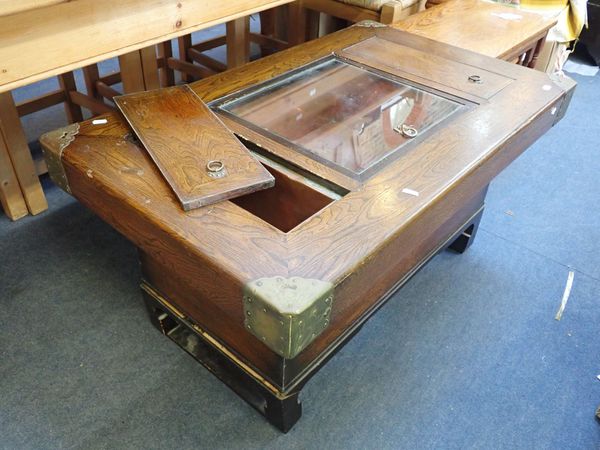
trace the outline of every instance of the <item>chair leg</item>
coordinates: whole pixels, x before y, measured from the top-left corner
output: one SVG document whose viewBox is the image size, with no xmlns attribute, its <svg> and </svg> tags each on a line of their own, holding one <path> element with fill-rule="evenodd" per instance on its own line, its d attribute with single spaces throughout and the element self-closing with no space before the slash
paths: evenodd
<svg viewBox="0 0 600 450">
<path fill-rule="evenodd" d="M 65 93 L 65 100 L 64 104 L 66 116 L 69 123 L 81 122 L 83 119 L 82 108 L 71 101 L 70 93 L 77 90 L 77 88 L 73 72 L 68 72 L 58 76 L 60 88 Z"/>
<path fill-rule="evenodd" d="M 292 45 L 297 45 L 307 41 L 307 35 L 306 31 L 307 25 L 307 18 L 308 10 L 302 6 L 301 1 L 297 1 L 289 4 L 289 19 L 288 42 Z"/>
<path fill-rule="evenodd" d="M 270 10 L 263 11 L 259 13 L 260 21 L 261 35 L 267 37 L 275 37 L 276 33 L 276 9 L 268 9 Z M 273 51 L 271 48 L 264 45 L 260 45 L 260 51 L 261 57 L 267 56 L 273 53 Z"/>
<path fill-rule="evenodd" d="M 249 61 L 249 48 L 250 44 L 249 37 L 249 17 L 242 17 L 226 23 L 227 67 L 230 68 L 241 66 Z"/>
<path fill-rule="evenodd" d="M 103 102 L 103 97 L 98 91 L 97 87 L 97 83 L 100 79 L 99 70 L 97 64 L 92 64 L 82 68 L 87 95 Z"/>
<path fill-rule="evenodd" d="M 184 63 L 193 64 L 193 62 L 189 56 L 188 51 L 192 46 L 192 41 L 191 34 L 187 34 L 178 38 L 179 56 L 179 60 Z M 182 80 L 187 83 L 194 81 L 193 77 L 188 73 L 182 71 L 181 74 Z"/>
<path fill-rule="evenodd" d="M 172 86 L 175 84 L 174 71 L 169 66 L 169 59 L 173 56 L 172 49 L 172 45 L 170 39 L 157 45 L 158 53 L 158 57 L 161 62 L 162 67 L 159 69 L 160 83 L 162 87 Z"/>
</svg>

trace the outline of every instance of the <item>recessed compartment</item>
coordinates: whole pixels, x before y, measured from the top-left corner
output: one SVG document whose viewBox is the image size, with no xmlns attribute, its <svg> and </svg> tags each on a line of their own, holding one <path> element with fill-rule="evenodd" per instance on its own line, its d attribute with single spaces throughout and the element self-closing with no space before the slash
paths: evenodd
<svg viewBox="0 0 600 450">
<path fill-rule="evenodd" d="M 321 182 L 295 171 L 291 168 L 266 158 L 260 155 L 254 154 L 275 179 L 275 183 L 273 187 L 232 199 L 232 202 L 284 232 L 288 232 L 338 199 L 342 198 L 347 192 L 336 185 L 335 190 Z"/>
</svg>

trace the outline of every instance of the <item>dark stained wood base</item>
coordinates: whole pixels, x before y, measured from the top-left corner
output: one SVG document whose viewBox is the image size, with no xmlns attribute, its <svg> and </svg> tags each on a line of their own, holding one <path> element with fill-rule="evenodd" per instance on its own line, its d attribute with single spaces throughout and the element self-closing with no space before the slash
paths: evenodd
<svg viewBox="0 0 600 450">
<path fill-rule="evenodd" d="M 143 282 L 142 289 L 144 299 L 152 324 L 162 333 L 193 357 L 249 404 L 264 416 L 273 425 L 286 434 L 299 419 L 302 413 L 302 407 L 298 397 L 299 391 L 283 395 L 275 393 L 243 370 L 236 362 L 221 351 L 202 334 L 197 331 L 192 324 L 169 309 L 168 305 L 156 295 L 152 293 L 152 289 Z"/>
<path fill-rule="evenodd" d="M 144 301 L 149 314 L 151 323 L 162 333 L 193 357 L 261 414 L 274 426 L 286 434 L 302 416 L 302 406 L 299 400 L 300 391 L 309 380 L 332 357 L 361 329 L 363 324 L 405 283 L 439 252 L 448 248 L 462 254 L 473 242 L 484 210 L 483 204 L 463 226 L 439 247 L 437 251 L 424 261 L 406 278 L 402 280 L 385 296 L 378 302 L 377 307 L 364 316 L 348 334 L 343 337 L 331 352 L 321 359 L 293 390 L 285 393 L 279 391 L 256 373 L 249 373 L 249 367 L 217 339 L 198 327 L 172 306 L 168 299 L 164 298 L 148 281 L 143 280 L 141 285 Z"/>
<path fill-rule="evenodd" d="M 458 253 L 462 253 L 466 251 L 472 244 L 475 238 L 483 213 L 484 209 L 482 208 L 473 219 L 469 226 L 460 234 L 460 236 L 449 245 L 448 248 Z"/>
</svg>

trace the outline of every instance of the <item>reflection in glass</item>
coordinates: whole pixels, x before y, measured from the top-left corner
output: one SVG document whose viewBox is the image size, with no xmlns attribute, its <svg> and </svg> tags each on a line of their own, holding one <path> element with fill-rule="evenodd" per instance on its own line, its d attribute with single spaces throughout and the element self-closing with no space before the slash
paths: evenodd
<svg viewBox="0 0 600 450">
<path fill-rule="evenodd" d="M 246 93 L 220 105 L 222 109 L 297 146 L 311 157 L 342 168 L 354 174 L 360 174 L 397 150 L 415 137 L 405 131 L 412 128 L 419 136 L 463 106 L 459 103 L 400 82 L 389 79 L 333 58 L 322 63 L 260 87 L 252 88 Z"/>
</svg>

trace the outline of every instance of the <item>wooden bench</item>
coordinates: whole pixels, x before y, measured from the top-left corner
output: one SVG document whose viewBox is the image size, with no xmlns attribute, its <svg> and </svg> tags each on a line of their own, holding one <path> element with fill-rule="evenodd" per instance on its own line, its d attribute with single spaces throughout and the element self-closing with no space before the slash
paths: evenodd
<svg viewBox="0 0 600 450">
<path fill-rule="evenodd" d="M 21 108 L 34 109 L 43 105 L 64 102 L 77 114 L 78 106 L 99 106 L 101 101 L 95 102 L 69 85 L 69 73 L 75 69 L 85 67 L 115 56 L 121 56 L 121 66 L 125 65 L 127 75 L 122 81 L 126 91 L 155 87 L 158 79 L 152 72 L 157 70 L 149 57 L 155 45 L 217 24 L 229 22 L 287 3 L 292 0 L 229 0 L 225 2 L 197 2 L 190 0 L 175 2 L 136 0 L 106 0 L 99 9 L 94 0 L 0 0 L 0 116 L 0 203 L 8 217 L 15 220 L 29 213 L 36 214 L 48 208 L 19 119 L 19 112 L 10 91 L 43 79 L 66 74 L 66 83 L 60 90 Z M 97 84 L 92 75 L 89 82 Z"/>
</svg>

